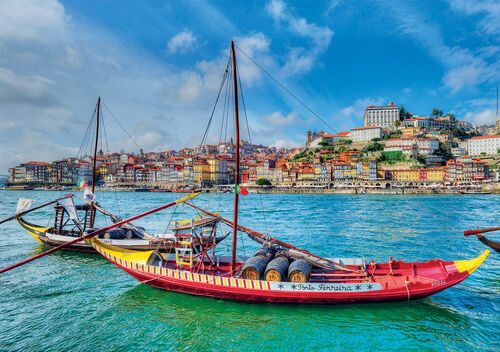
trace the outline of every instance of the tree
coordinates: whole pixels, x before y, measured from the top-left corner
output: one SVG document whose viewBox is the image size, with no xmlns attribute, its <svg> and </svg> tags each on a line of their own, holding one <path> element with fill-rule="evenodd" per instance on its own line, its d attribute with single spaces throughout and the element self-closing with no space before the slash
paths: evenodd
<svg viewBox="0 0 500 352">
<path fill-rule="evenodd" d="M 364 147 L 362 151 L 365 152 L 370 152 L 381 151 L 384 149 L 384 145 L 380 143 L 374 142 L 371 143 L 365 147 Z"/>
<path fill-rule="evenodd" d="M 325 141 L 322 141 L 317 144 L 320 146 L 329 146 L 329 143 Z"/>
<path fill-rule="evenodd" d="M 400 121 L 403 121 L 405 119 L 411 118 L 413 115 L 405 109 L 404 105 L 402 105 L 398 108 L 400 108 L 400 117 L 399 115 Z"/>
<path fill-rule="evenodd" d="M 433 108 L 431 114 L 432 117 L 438 117 L 443 116 L 443 111 L 439 109 L 435 108 Z"/>
<path fill-rule="evenodd" d="M 436 154 L 442 157 L 446 160 L 449 160 L 453 158 L 453 156 L 451 152 L 451 147 L 445 143 L 439 142 L 439 147 L 435 154 Z"/>
<path fill-rule="evenodd" d="M 401 121 L 400 120 L 396 120 L 395 122 L 395 126 L 398 127 L 402 126 L 401 125 Z"/>
<path fill-rule="evenodd" d="M 349 145 L 353 143 L 353 141 L 349 139 L 345 138 L 341 138 L 337 143 L 337 144 L 342 145 Z"/>
<path fill-rule="evenodd" d="M 256 180 L 256 184 L 259 186 L 269 186 L 271 185 L 271 181 L 266 178 L 259 178 Z"/>
</svg>

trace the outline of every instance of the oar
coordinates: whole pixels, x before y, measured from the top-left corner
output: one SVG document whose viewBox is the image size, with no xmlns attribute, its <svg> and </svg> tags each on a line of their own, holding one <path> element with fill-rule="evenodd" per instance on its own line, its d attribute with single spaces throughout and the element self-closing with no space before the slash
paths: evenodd
<svg viewBox="0 0 500 352">
<path fill-rule="evenodd" d="M 52 248 L 44 252 L 27 259 L 4 268 L 0 270 L 0 274 L 6 272 L 40 258 L 63 248 L 84 240 L 89 239 L 96 236 L 109 230 L 123 225 L 130 222 L 173 206 L 187 201 L 199 195 L 199 193 L 192 193 L 192 194 L 169 203 L 140 214 L 118 222 L 97 230 L 68 242 Z"/>
<path fill-rule="evenodd" d="M 468 230 L 464 231 L 464 236 L 468 236 L 480 234 L 490 232 L 496 231 L 500 231 L 500 227 L 492 227 L 494 228 L 489 228 L 473 230 Z"/>
<path fill-rule="evenodd" d="M 338 269 L 348 271 L 355 272 L 359 272 L 356 270 L 354 270 L 343 265 L 330 260 L 326 258 L 321 257 L 302 249 L 300 249 L 290 244 L 248 228 L 238 225 L 238 230 L 243 232 L 261 239 L 265 242 L 269 241 L 287 248 L 291 251 L 299 252 L 308 257 L 313 258 L 318 262 L 316 263 L 322 262 L 325 268 L 331 268 L 332 266 Z M 225 223 L 225 224 L 232 227 L 233 221 L 226 219 L 215 213 L 210 212 L 194 205 L 195 204 L 187 203 L 185 204 L 208 215 L 218 219 Z"/>
<path fill-rule="evenodd" d="M 73 197 L 73 194 L 69 194 L 65 196 L 46 203 L 44 203 L 38 206 L 16 214 L 2 220 L 0 220 L 0 224 L 1 224 L 14 219 L 17 217 L 24 215 L 28 213 L 42 208 L 52 204 L 56 203 L 61 200 L 64 199 L 68 198 Z"/>
</svg>

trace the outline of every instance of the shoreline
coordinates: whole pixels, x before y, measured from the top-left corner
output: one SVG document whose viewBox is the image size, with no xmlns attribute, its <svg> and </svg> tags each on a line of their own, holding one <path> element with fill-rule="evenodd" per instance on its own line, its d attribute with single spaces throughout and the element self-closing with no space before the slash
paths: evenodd
<svg viewBox="0 0 500 352">
<path fill-rule="evenodd" d="M 372 188 L 357 187 L 347 188 L 333 188 L 329 189 L 323 188 L 290 188 L 268 187 L 246 187 L 251 194 L 309 194 L 313 195 L 332 194 L 372 195 L 468 195 L 479 195 L 500 194 L 500 184 L 494 184 L 487 188 L 475 189 L 469 193 L 460 193 L 465 188 L 430 188 L 426 189 L 410 187 Z M 233 193 L 229 189 L 207 188 L 185 191 L 155 190 L 144 189 L 99 187 L 95 192 L 126 192 L 149 193 L 191 193 L 195 192 L 208 193 Z M 0 190 L 9 191 L 50 191 L 59 192 L 63 191 L 72 192 L 77 192 L 82 190 L 75 187 L 65 189 L 55 189 L 35 188 L 31 189 L 11 188 L 7 187 Z"/>
</svg>

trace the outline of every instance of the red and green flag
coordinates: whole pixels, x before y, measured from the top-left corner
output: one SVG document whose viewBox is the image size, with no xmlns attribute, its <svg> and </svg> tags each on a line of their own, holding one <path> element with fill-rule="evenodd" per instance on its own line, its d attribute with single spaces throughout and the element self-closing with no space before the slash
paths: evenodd
<svg viewBox="0 0 500 352">
<path fill-rule="evenodd" d="M 245 196 L 249 194 L 248 190 L 245 188 L 239 185 L 235 185 L 235 193 Z"/>
</svg>

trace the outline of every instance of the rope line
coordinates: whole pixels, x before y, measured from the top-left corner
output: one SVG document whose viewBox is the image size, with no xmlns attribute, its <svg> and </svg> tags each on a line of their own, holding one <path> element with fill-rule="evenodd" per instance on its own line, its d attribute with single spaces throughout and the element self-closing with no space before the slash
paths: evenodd
<svg viewBox="0 0 500 352">
<path fill-rule="evenodd" d="M 252 58 L 236 45 L 236 48 L 245 56 L 251 61 L 268 76 L 280 87 L 310 112 L 324 124 L 333 131 L 333 132 L 338 133 L 335 129 L 322 118 L 308 106 L 303 102 L 293 93 L 287 88 L 279 81 L 261 66 Z"/>
</svg>

